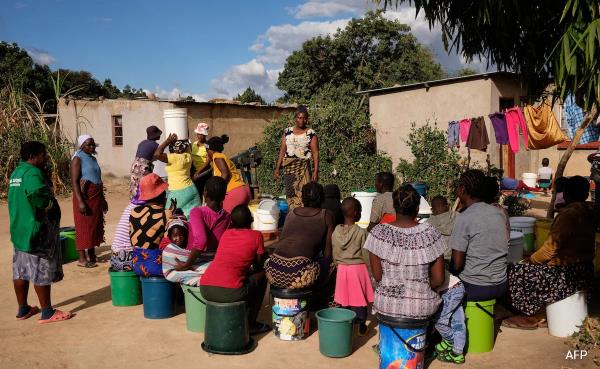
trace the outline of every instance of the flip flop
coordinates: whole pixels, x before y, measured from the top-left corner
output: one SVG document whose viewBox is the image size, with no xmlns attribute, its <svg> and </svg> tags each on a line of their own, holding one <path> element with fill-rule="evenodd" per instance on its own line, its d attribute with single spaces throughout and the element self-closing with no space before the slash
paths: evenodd
<svg viewBox="0 0 600 369">
<path fill-rule="evenodd" d="M 525 330 L 535 330 L 538 328 L 538 324 L 532 325 L 533 326 L 523 325 L 518 323 L 513 320 L 510 320 L 510 318 L 506 318 L 508 319 L 503 320 L 501 325 L 504 327 L 509 328 Z"/>
<path fill-rule="evenodd" d="M 40 319 L 38 320 L 38 324 L 45 324 L 49 323 L 62 321 L 70 319 L 75 316 L 74 315 L 74 314 L 70 312 L 64 312 L 60 310 L 56 309 L 54 313 L 51 318 L 45 319 Z"/>
<path fill-rule="evenodd" d="M 89 261 L 84 264 L 84 265 L 77 263 L 78 268 L 79 267 L 86 268 L 94 268 L 98 266 L 96 263 L 90 262 Z"/>
<path fill-rule="evenodd" d="M 267 332 L 268 332 L 272 329 L 271 326 L 268 325 L 263 323 L 261 323 L 257 326 L 258 327 L 251 330 L 250 331 L 250 335 L 254 335 L 261 334 Z"/>
<path fill-rule="evenodd" d="M 28 313 L 21 317 L 16 317 L 17 320 L 25 320 L 29 318 L 34 315 L 38 314 L 40 311 L 40 309 L 36 306 L 30 306 L 30 309 Z"/>
</svg>

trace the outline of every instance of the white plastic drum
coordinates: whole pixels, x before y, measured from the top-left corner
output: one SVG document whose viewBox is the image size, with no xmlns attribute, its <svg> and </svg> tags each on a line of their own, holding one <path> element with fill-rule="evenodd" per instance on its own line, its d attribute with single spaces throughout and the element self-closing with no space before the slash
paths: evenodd
<svg viewBox="0 0 600 369">
<path fill-rule="evenodd" d="M 528 187 L 535 188 L 537 185 L 537 174 L 533 173 L 523 173 L 522 176 L 522 180 Z"/>
<path fill-rule="evenodd" d="M 356 224 L 363 228 L 367 228 L 369 224 L 372 205 L 373 201 L 377 194 L 376 192 L 352 192 L 351 195 L 358 200 L 361 204 L 362 209 L 360 221 Z"/>
<path fill-rule="evenodd" d="M 562 337 L 569 337 L 574 333 L 579 331 L 579 325 L 580 327 L 588 314 L 586 294 L 584 291 L 579 291 L 569 297 L 557 302 L 546 305 L 546 312 L 549 332 L 551 336 Z"/>
<path fill-rule="evenodd" d="M 524 246 L 524 236 L 522 232 L 511 231 L 510 235 L 510 239 L 507 259 L 508 263 L 513 264 L 517 263 L 521 260 L 523 256 Z"/>
<path fill-rule="evenodd" d="M 265 232 L 272 231 L 276 231 L 278 227 L 279 218 L 280 214 L 279 205 L 277 201 L 272 199 L 266 199 L 261 201 L 256 209 L 253 214 L 254 218 L 253 227 L 254 230 Z"/>
<path fill-rule="evenodd" d="M 163 115 L 165 127 L 166 135 L 167 136 L 173 133 L 177 134 L 178 140 L 183 140 L 188 139 L 187 111 L 186 108 L 179 108 L 175 109 L 168 109 L 164 110 Z"/>
</svg>

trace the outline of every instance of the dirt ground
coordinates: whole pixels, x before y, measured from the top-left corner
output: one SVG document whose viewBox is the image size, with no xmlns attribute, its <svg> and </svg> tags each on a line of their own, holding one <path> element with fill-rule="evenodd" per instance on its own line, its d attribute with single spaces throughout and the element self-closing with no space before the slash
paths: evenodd
<svg viewBox="0 0 600 369">
<path fill-rule="evenodd" d="M 37 317 L 18 322 L 14 317 L 17 307 L 11 280 L 11 266 L 12 246 L 10 242 L 7 203 L 0 203 L 0 264 L 2 268 L 0 280 L 0 349 L 0 369 L 25 368 L 169 368 L 288 368 L 378 368 L 378 358 L 370 347 L 378 342 L 376 330 L 371 322 L 371 337 L 355 339 L 353 354 L 347 358 L 333 359 L 322 356 L 319 352 L 318 332 L 314 332 L 307 340 L 299 342 L 284 342 L 269 334 L 259 337 L 257 350 L 245 356 L 223 356 L 206 354 L 200 347 L 204 336 L 186 331 L 184 312 L 167 320 L 147 320 L 143 318 L 142 306 L 116 308 L 111 305 L 110 285 L 107 272 L 110 244 L 118 218 L 127 203 L 124 185 L 114 183 L 109 186 L 108 199 L 110 208 L 106 224 L 107 245 L 100 248 L 101 267 L 93 269 L 78 268 L 74 262 L 65 265 L 65 279 L 53 287 L 53 303 L 55 307 L 77 313 L 73 320 L 45 325 L 36 324 Z M 464 368 L 526 368 L 531 369 L 594 368 L 593 359 L 565 360 L 568 349 L 563 339 L 551 337 L 545 329 L 522 331 L 504 328 L 499 334 L 493 352 L 477 355 L 468 355 Z M 62 226 L 72 225 L 72 207 L 70 198 L 62 198 L 60 202 L 63 214 Z M 455 366 L 434 361 L 429 367 L 433 369 Z M 32 287 L 29 296 L 29 304 L 39 305 Z M 263 319 L 269 320 L 268 305 L 262 311 Z"/>
</svg>

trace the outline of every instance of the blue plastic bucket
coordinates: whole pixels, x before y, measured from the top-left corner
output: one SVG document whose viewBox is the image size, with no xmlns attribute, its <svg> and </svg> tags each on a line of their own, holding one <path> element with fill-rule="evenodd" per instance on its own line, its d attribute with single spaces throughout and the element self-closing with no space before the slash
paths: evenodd
<svg viewBox="0 0 600 369">
<path fill-rule="evenodd" d="M 426 344 L 426 331 L 428 322 L 406 319 L 398 319 L 380 315 L 378 313 L 380 341 L 379 345 L 380 355 L 380 369 L 396 368 L 411 369 L 424 369 L 424 363 Z"/>
<path fill-rule="evenodd" d="M 280 212 L 278 224 L 278 228 L 282 228 L 285 222 L 285 219 L 287 214 L 289 210 L 289 206 L 286 199 L 280 199 L 282 198 L 278 199 L 278 204 Z"/>
<path fill-rule="evenodd" d="M 148 319 L 163 319 L 173 317 L 175 313 L 174 284 L 170 282 L 163 277 L 140 277 L 142 288 L 143 303 L 144 317 Z"/>
<path fill-rule="evenodd" d="M 412 183 L 409 184 L 423 197 L 426 197 L 428 188 L 427 184 L 423 182 L 414 182 Z"/>
</svg>

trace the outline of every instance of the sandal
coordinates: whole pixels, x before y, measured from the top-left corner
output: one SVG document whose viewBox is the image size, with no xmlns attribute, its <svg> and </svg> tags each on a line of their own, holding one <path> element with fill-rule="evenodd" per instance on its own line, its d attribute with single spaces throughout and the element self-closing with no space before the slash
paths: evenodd
<svg viewBox="0 0 600 369">
<path fill-rule="evenodd" d="M 538 327 L 538 323 L 532 324 L 531 325 L 524 322 L 523 319 L 519 319 L 519 317 L 511 317 L 503 320 L 501 325 L 504 327 L 516 329 L 527 330 L 536 330 Z"/>
<path fill-rule="evenodd" d="M 34 315 L 38 314 L 40 311 L 40 309 L 36 306 L 30 306 L 29 312 L 21 317 L 17 316 L 16 317 L 17 320 L 25 320 L 29 318 Z"/>
<path fill-rule="evenodd" d="M 465 358 L 463 354 L 456 354 L 451 350 L 443 353 L 438 353 L 438 355 L 437 359 L 440 361 L 449 363 L 460 364 L 464 364 L 465 362 Z"/>
<path fill-rule="evenodd" d="M 543 318 L 539 320 L 537 325 L 539 329 L 540 328 L 547 328 L 548 326 L 547 320 Z"/>
<path fill-rule="evenodd" d="M 436 345 L 435 346 L 435 350 L 438 354 L 442 354 L 446 352 L 451 350 L 453 346 L 453 343 L 444 339 L 442 339 L 442 341 Z"/>
<path fill-rule="evenodd" d="M 272 329 L 268 324 L 262 323 L 258 323 L 258 325 L 254 328 L 250 330 L 250 335 L 256 335 L 268 332 Z"/>
<path fill-rule="evenodd" d="M 60 310 L 56 309 L 54 313 L 50 318 L 46 319 L 39 319 L 38 322 L 40 324 L 45 324 L 49 323 L 62 321 L 70 319 L 74 316 L 74 314 L 70 312 L 64 312 Z"/>
<path fill-rule="evenodd" d="M 77 264 L 78 267 L 87 268 L 94 268 L 98 266 L 96 263 L 89 261 L 84 264 L 83 265 L 78 263 Z"/>
</svg>

